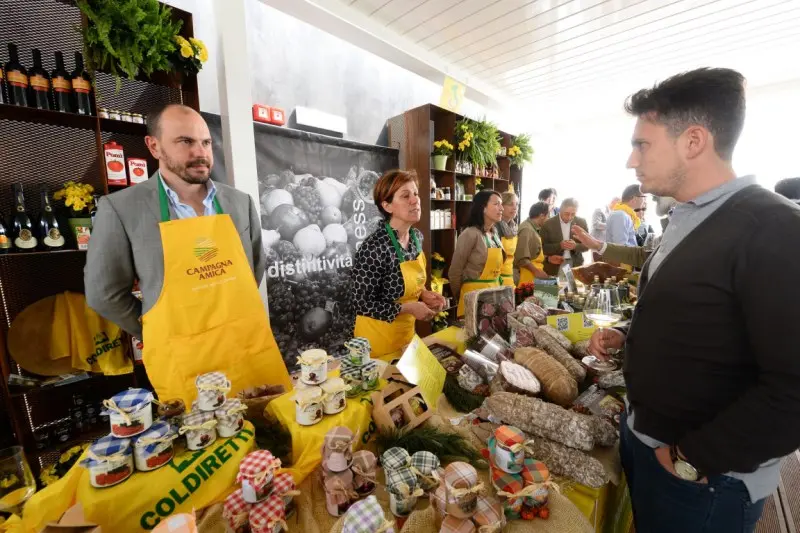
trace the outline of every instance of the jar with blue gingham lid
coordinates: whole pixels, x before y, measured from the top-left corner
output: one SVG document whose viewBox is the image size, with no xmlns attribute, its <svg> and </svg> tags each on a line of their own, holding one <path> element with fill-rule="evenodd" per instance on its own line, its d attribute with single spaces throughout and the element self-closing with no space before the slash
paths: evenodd
<svg viewBox="0 0 800 533">
<path fill-rule="evenodd" d="M 88 448 L 86 458 L 81 461 L 81 465 L 89 470 L 91 485 L 96 488 L 104 488 L 116 485 L 126 480 L 134 471 L 133 451 L 130 439 L 123 439 L 117 438 L 112 435 L 108 435 L 97 440 Z"/>
</svg>

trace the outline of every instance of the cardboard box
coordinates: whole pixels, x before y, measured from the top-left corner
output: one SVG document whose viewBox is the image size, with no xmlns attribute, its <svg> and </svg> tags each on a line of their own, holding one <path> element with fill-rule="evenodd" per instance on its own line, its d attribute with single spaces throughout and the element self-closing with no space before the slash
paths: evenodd
<svg viewBox="0 0 800 533">
<path fill-rule="evenodd" d="M 435 406 L 427 405 L 427 409 L 420 414 L 416 414 L 410 402 L 412 398 L 419 397 L 420 400 L 424 401 L 419 387 L 409 383 L 395 366 L 390 365 L 384 371 L 383 378 L 390 382 L 382 390 L 374 392 L 371 397 L 373 404 L 373 419 L 378 426 L 390 429 L 411 429 L 418 426 L 427 420 L 432 414 Z M 392 419 L 392 411 L 398 408 L 401 410 L 405 424 L 398 428 Z"/>
</svg>

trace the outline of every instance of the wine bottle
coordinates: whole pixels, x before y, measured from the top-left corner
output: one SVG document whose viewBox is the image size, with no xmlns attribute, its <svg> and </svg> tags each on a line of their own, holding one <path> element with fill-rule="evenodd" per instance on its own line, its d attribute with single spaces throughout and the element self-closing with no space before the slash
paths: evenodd
<svg viewBox="0 0 800 533">
<path fill-rule="evenodd" d="M 0 254 L 7 254 L 10 250 L 12 246 L 5 223 L 3 222 L 4 218 L 0 213 Z"/>
<path fill-rule="evenodd" d="M 5 69 L 8 103 L 13 105 L 24 106 L 28 106 L 28 97 L 27 93 L 29 85 L 28 75 L 26 70 L 19 61 L 17 46 L 12 43 L 8 43 L 9 60 L 6 64 Z"/>
<path fill-rule="evenodd" d="M 40 49 L 32 49 L 33 66 L 29 72 L 29 83 L 30 87 L 29 100 L 29 105 L 34 108 L 50 110 L 52 106 L 50 102 L 50 77 L 46 70 L 42 67 L 42 58 Z"/>
<path fill-rule="evenodd" d="M 56 66 L 51 75 L 51 80 L 53 95 L 54 109 L 63 112 L 74 112 L 72 100 L 72 88 L 71 77 L 64 67 L 64 61 L 62 52 L 58 51 L 55 54 L 55 64 Z"/>
<path fill-rule="evenodd" d="M 41 193 L 41 216 L 39 224 L 39 233 L 40 245 L 44 251 L 53 251 L 63 249 L 65 244 L 65 240 L 60 230 L 60 226 L 54 214 L 46 187 L 43 187 Z"/>
<path fill-rule="evenodd" d="M 75 69 L 72 74 L 72 87 L 74 98 L 75 110 L 78 114 L 87 115 L 92 115 L 91 103 L 92 81 L 88 73 L 84 70 L 83 55 L 79 52 L 75 52 Z"/>
<path fill-rule="evenodd" d="M 22 184 L 18 183 L 14 185 L 14 192 L 16 205 L 14 214 L 11 220 L 11 232 L 12 242 L 16 251 L 27 252 L 35 250 L 38 243 L 33 231 L 33 226 L 30 218 L 26 212 Z"/>
</svg>

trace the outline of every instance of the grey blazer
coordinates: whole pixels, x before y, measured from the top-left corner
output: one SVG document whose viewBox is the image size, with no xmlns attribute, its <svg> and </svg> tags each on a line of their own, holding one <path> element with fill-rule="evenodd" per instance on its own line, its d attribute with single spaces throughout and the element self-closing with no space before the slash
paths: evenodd
<svg viewBox="0 0 800 533">
<path fill-rule="evenodd" d="M 163 251 L 159 227 L 160 216 L 157 181 L 152 175 L 149 180 L 100 199 L 91 236 L 84 274 L 85 292 L 88 305 L 105 318 L 117 324 L 132 335 L 142 338 L 141 316 L 155 304 L 161 292 L 164 274 Z M 261 283 L 265 270 L 266 258 L 262 243 L 260 219 L 253 200 L 247 194 L 217 182 L 217 197 L 223 212 L 230 215 L 241 239 L 245 254 L 253 271 L 257 285 Z M 142 303 L 130 293 L 136 277 L 143 296 Z M 175 220 L 175 213 L 170 205 L 170 214 Z"/>
</svg>

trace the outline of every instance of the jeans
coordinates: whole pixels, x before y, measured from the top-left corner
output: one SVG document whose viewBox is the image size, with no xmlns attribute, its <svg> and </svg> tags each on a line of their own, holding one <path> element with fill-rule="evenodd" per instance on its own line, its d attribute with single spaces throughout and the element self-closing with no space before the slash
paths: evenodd
<svg viewBox="0 0 800 533">
<path fill-rule="evenodd" d="M 763 509 L 765 499 L 752 503 L 746 487 L 742 481 L 724 475 L 710 476 L 707 484 L 682 480 L 669 472 L 658 462 L 653 449 L 641 442 L 627 426 L 627 416 L 623 414 L 620 426 L 620 453 L 630 492 L 636 531 L 642 533 L 752 533 Z"/>
</svg>

